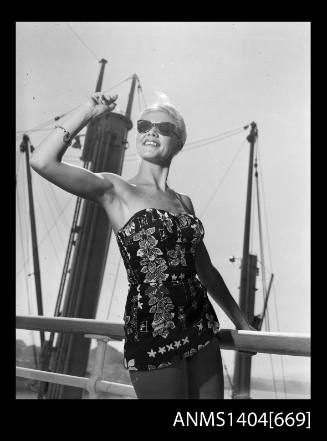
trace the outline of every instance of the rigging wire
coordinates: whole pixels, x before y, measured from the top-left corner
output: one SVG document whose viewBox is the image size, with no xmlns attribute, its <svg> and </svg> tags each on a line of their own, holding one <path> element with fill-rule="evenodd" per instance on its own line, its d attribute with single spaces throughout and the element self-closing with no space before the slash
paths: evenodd
<svg viewBox="0 0 327 441">
<path fill-rule="evenodd" d="M 257 152 L 256 150 L 255 165 L 255 171 L 256 191 L 257 201 L 258 221 L 259 235 L 260 255 L 261 271 L 262 281 L 262 285 L 263 303 L 265 304 L 267 296 L 266 273 L 265 258 L 263 244 L 262 222 L 261 218 L 261 214 L 260 197 L 259 189 L 258 174 L 259 176 L 258 169 L 257 156 Z"/>
<path fill-rule="evenodd" d="M 66 116 L 78 108 L 82 104 L 80 104 L 60 115 L 54 117 L 47 121 L 36 126 L 31 129 L 24 130 L 20 130 L 16 131 L 16 135 L 21 134 L 26 134 L 31 132 L 35 132 L 47 130 L 52 130 L 53 128 L 54 127 L 47 129 L 40 129 L 41 127 L 45 127 L 51 124 L 52 124 L 65 116 Z M 106 93 L 112 90 L 132 78 L 132 76 L 130 76 L 125 79 L 107 89 L 102 92 Z"/>
<path fill-rule="evenodd" d="M 40 131 L 44 130 L 46 130 L 41 128 L 48 126 L 51 123 L 58 120 L 67 114 L 69 112 L 67 112 L 63 114 L 52 118 L 42 123 L 41 123 L 34 127 L 30 129 L 26 130 L 20 130 L 16 131 L 16 135 L 21 134 Z M 46 129 L 48 130 L 50 130 L 51 129 Z"/>
<path fill-rule="evenodd" d="M 265 299 L 266 288 L 264 272 L 265 270 L 263 249 L 263 245 L 261 225 L 260 206 L 259 196 L 258 189 L 258 181 L 256 175 L 255 177 L 257 188 L 256 198 L 258 214 L 259 241 L 260 249 L 260 257 L 262 276 L 263 278 L 262 283 L 263 295 Z M 278 398 L 276 379 L 273 358 L 271 354 L 269 354 L 270 363 L 272 372 L 272 379 L 275 397 Z M 267 308 L 266 315 L 266 328 L 269 333 L 270 331 L 270 323 L 269 312 Z M 258 138 L 255 145 L 255 159 L 254 164 L 257 164 L 257 158 L 259 147 Z M 258 172 L 255 166 L 255 176 Z M 253 198 L 255 198 L 255 192 L 253 192 Z M 254 213 L 251 215 L 254 216 Z M 253 208 L 254 210 L 254 203 Z M 253 222 L 252 225 L 253 227 Z"/>
<path fill-rule="evenodd" d="M 47 190 L 48 188 L 49 190 L 49 185 L 46 186 L 40 185 L 46 201 L 49 207 L 49 212 L 51 212 L 51 219 L 53 219 L 61 209 L 61 205 L 60 207 L 58 200 L 57 203 L 57 211 L 55 206 Z M 60 218 L 62 227 L 60 230 L 59 226 L 59 222 L 56 226 L 57 235 L 60 237 L 60 249 L 61 249 L 65 248 L 64 237 L 69 229 L 68 223 L 67 226 L 64 221 L 64 212 Z M 47 182 L 46 180 L 47 184 L 49 184 L 48 180 Z M 64 233 L 62 232 L 64 229 Z"/>
<path fill-rule="evenodd" d="M 265 198 L 265 194 L 263 180 L 263 172 L 261 160 L 260 155 L 260 150 L 258 153 L 258 158 L 260 165 L 261 174 L 259 176 L 261 187 L 260 185 L 261 190 L 264 210 L 264 215 L 266 230 L 267 241 L 268 251 L 269 262 L 272 273 L 273 272 L 270 242 L 269 235 L 268 221 L 266 205 Z M 280 326 L 276 298 L 275 283 L 272 286 L 272 290 L 274 300 L 274 304 L 276 317 L 277 331 L 280 332 Z M 280 359 L 281 363 L 282 373 L 284 392 L 285 398 L 287 397 L 287 393 L 285 376 L 284 365 L 284 359 L 282 355 L 280 355 Z"/>
<path fill-rule="evenodd" d="M 66 210 L 69 205 L 69 204 L 74 196 L 75 195 L 71 195 L 71 197 L 69 198 L 59 214 L 58 215 L 54 222 L 51 226 L 48 231 L 50 232 L 54 227 L 58 221 L 64 210 Z M 21 272 L 24 268 L 27 263 L 28 263 L 32 256 L 30 255 L 27 260 L 16 274 L 16 278 L 18 277 Z M 40 248 L 40 246 L 48 236 L 48 233 L 46 233 L 39 242 L 38 241 L 37 247 Z"/>
<path fill-rule="evenodd" d="M 227 378 L 230 386 L 230 390 L 233 391 L 233 386 L 232 382 L 227 366 L 223 360 L 223 357 L 222 359 L 223 363 L 223 367 L 224 367 Z M 222 355 L 221 356 L 222 358 Z"/>
<path fill-rule="evenodd" d="M 88 50 L 94 58 L 98 61 L 99 61 L 99 59 L 95 54 L 85 42 L 76 32 L 70 24 L 71 23 L 66 22 L 66 24 L 73 33 L 78 39 Z"/>
<path fill-rule="evenodd" d="M 60 266 L 61 263 L 55 246 L 54 245 L 53 239 L 51 235 L 47 226 L 45 216 L 43 210 L 42 205 L 39 200 L 38 196 L 36 194 L 36 198 L 40 211 L 44 226 L 47 232 L 52 246 L 59 266 Z"/>
<path fill-rule="evenodd" d="M 242 126 L 222 132 L 216 135 L 210 136 L 210 137 L 195 141 L 192 141 L 185 144 L 185 146 L 197 144 L 197 143 L 202 142 L 209 141 L 217 137 L 219 137 L 227 135 L 237 134 L 243 132 L 243 130 L 248 126 Z"/>
<path fill-rule="evenodd" d="M 116 270 L 115 276 L 114 283 L 112 291 L 112 293 L 110 301 L 108 308 L 106 320 L 110 319 L 109 318 L 111 308 L 113 300 L 115 294 L 116 286 L 118 278 L 121 261 L 122 259 L 120 255 L 118 263 Z"/>
<path fill-rule="evenodd" d="M 53 196 L 55 202 L 59 211 L 63 208 L 62 207 L 59 202 L 56 194 L 53 188 L 53 184 L 50 182 L 46 180 L 45 181 Z M 63 226 L 69 228 L 69 223 L 66 217 L 66 215 L 63 211 L 62 218 L 63 222 Z"/>
<path fill-rule="evenodd" d="M 212 200 L 215 196 L 218 190 L 221 186 L 223 182 L 227 176 L 233 165 L 236 159 L 240 153 L 246 141 L 244 139 L 238 150 L 234 156 L 231 162 L 231 163 L 225 172 L 222 178 L 218 183 L 213 192 L 211 196 L 202 210 L 199 216 L 202 217 L 204 213 L 208 207 Z"/>
</svg>

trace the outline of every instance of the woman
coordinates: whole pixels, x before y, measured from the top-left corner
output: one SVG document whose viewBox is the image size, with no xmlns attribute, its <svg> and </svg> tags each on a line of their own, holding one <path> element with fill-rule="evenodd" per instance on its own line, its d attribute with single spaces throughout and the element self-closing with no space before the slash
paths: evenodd
<svg viewBox="0 0 327 441">
<path fill-rule="evenodd" d="M 62 126 L 58 126 L 35 151 L 31 160 L 31 167 L 44 178 L 67 191 L 76 195 L 99 203 L 107 214 L 117 239 L 118 245 L 127 270 L 129 285 L 124 317 L 125 327 L 124 364 L 128 370 L 138 398 L 223 398 L 224 389 L 222 364 L 218 338 L 219 323 L 214 310 L 207 296 L 207 290 L 232 321 L 238 329 L 249 330 L 253 329 L 235 302 L 218 271 L 212 264 L 203 241 L 204 231 L 201 221 L 196 217 L 190 197 L 173 191 L 166 183 L 172 158 L 182 149 L 186 139 L 185 125 L 182 117 L 172 105 L 166 103 L 145 109 L 137 123 L 138 134 L 136 140 L 137 151 L 141 160 L 137 174 L 128 180 L 112 173 L 96 173 L 64 163 L 61 159 L 71 140 L 91 119 L 115 108 L 117 96 L 110 96 L 99 92 L 92 95 L 91 99 L 74 111 Z"/>
</svg>

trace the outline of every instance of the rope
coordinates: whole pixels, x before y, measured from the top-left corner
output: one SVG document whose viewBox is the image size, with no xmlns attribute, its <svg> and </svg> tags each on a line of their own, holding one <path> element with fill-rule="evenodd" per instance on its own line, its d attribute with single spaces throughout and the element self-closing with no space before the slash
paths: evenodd
<svg viewBox="0 0 327 441">
<path fill-rule="evenodd" d="M 223 358 L 222 355 L 221 355 L 223 363 L 223 366 L 225 370 L 226 374 L 230 387 L 231 391 L 233 391 L 233 386 L 230 375 L 229 374 L 227 367 L 224 361 L 223 362 Z"/>
<path fill-rule="evenodd" d="M 53 219 L 57 214 L 52 201 L 51 198 L 46 190 L 47 187 L 46 187 L 41 184 L 39 187 L 42 189 L 42 192 L 49 208 L 49 212 L 51 212 L 51 219 Z M 61 242 L 59 249 L 60 248 L 64 247 L 64 241 L 63 237 L 64 235 L 60 229 L 58 224 L 56 224 L 56 228 L 57 234 L 60 238 L 60 242 Z M 62 216 L 60 219 L 62 220 Z M 65 226 L 64 229 L 66 230 Z M 40 202 L 39 205 L 41 205 Z M 45 220 L 45 215 L 44 218 Z"/>
<path fill-rule="evenodd" d="M 51 243 L 57 260 L 59 266 L 61 264 L 56 248 L 55 248 L 53 240 L 46 223 L 46 221 L 42 206 L 37 195 L 36 194 L 36 199 L 40 210 L 44 226 L 47 232 Z"/>
<path fill-rule="evenodd" d="M 99 60 L 98 58 L 90 48 L 76 32 L 68 22 L 66 23 L 69 28 L 73 33 L 79 40 L 88 50 L 91 54 L 97 61 Z"/>
<path fill-rule="evenodd" d="M 119 272 L 120 264 L 122 259 L 120 255 L 119 259 L 115 275 L 114 283 L 111 297 L 110 302 L 108 308 L 108 310 L 106 320 L 110 319 L 109 318 L 111 308 L 115 292 L 116 288 L 117 281 Z"/>
<path fill-rule="evenodd" d="M 47 121 L 36 126 L 31 129 L 23 130 L 16 131 L 17 136 L 19 134 L 25 133 L 25 134 L 33 132 L 43 131 L 47 130 L 51 130 L 54 128 L 45 129 L 41 129 L 41 127 L 45 127 L 50 124 L 52 124 L 77 109 L 82 104 L 80 104 L 58 116 L 54 117 Z M 106 93 L 124 83 L 132 78 L 132 76 L 129 76 L 129 77 L 105 90 L 103 93 Z"/>
<path fill-rule="evenodd" d="M 58 216 L 55 220 L 51 227 L 50 227 L 48 231 L 37 244 L 38 248 L 40 247 L 40 246 L 46 238 L 51 230 L 53 229 L 60 217 L 63 212 L 68 206 L 68 205 L 73 197 L 75 196 L 73 195 L 71 195 L 71 196 L 68 200 L 65 205 L 62 209 Z M 23 267 L 22 266 L 18 272 L 17 271 L 16 278 L 18 277 L 18 276 L 24 268 L 24 267 L 28 262 L 32 256 L 30 256 L 26 262 L 25 260 Z"/>
<path fill-rule="evenodd" d="M 53 196 L 55 202 L 59 211 L 63 208 L 62 207 L 59 202 L 55 192 L 53 188 L 53 184 L 50 182 L 46 180 L 42 180 L 45 181 L 47 183 L 48 187 L 50 190 Z M 69 230 L 69 223 L 65 215 L 65 213 L 62 213 L 62 220 L 64 220 L 63 225 L 66 229 L 66 226 Z"/>
<path fill-rule="evenodd" d="M 217 137 L 221 137 L 226 135 L 230 135 L 237 134 L 243 131 L 244 130 L 244 126 L 242 126 L 237 128 L 228 130 L 229 131 L 222 132 L 216 135 L 214 135 L 210 137 L 195 141 L 192 141 L 185 144 L 185 146 L 197 144 L 197 143 L 212 140 Z"/>
<path fill-rule="evenodd" d="M 273 272 L 271 252 L 270 242 L 269 238 L 268 219 L 266 206 L 265 199 L 265 194 L 263 180 L 263 171 L 261 163 L 260 152 L 258 152 L 258 156 L 261 168 L 260 182 L 261 184 L 262 197 L 264 209 L 264 214 L 266 230 L 268 249 L 269 265 L 270 263 L 271 272 Z M 276 298 L 275 284 L 272 285 L 273 293 L 274 304 L 276 316 L 277 331 L 280 332 L 280 326 Z M 281 363 L 283 383 L 285 398 L 287 397 L 287 393 L 285 377 L 283 355 L 280 356 Z"/>
<path fill-rule="evenodd" d="M 202 210 L 199 216 L 202 217 L 207 208 L 216 194 L 218 190 L 227 176 L 234 163 L 242 148 L 245 142 L 245 140 L 244 140 L 241 145 L 240 147 L 234 156 L 230 165 L 226 171 L 222 178 L 218 183 L 211 196 L 207 202 L 205 206 Z"/>
</svg>

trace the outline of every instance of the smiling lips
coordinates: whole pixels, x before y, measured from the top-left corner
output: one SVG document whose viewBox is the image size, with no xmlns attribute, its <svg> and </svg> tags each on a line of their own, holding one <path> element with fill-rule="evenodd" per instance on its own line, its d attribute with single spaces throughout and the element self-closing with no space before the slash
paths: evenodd
<svg viewBox="0 0 327 441">
<path fill-rule="evenodd" d="M 160 144 L 157 140 L 147 140 L 143 142 L 143 145 L 147 145 L 156 147 L 161 145 Z"/>
</svg>

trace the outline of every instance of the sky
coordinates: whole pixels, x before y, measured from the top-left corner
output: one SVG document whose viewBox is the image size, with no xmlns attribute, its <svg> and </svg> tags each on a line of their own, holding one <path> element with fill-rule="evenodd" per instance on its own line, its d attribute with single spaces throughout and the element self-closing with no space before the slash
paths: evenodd
<svg viewBox="0 0 327 441">
<path fill-rule="evenodd" d="M 265 325 L 271 332 L 310 333 L 310 38 L 310 23 L 305 22 L 17 22 L 16 27 L 16 208 L 17 265 L 16 274 L 16 302 L 18 315 L 37 314 L 31 255 L 31 244 L 27 203 L 25 159 L 19 150 L 22 133 L 27 132 L 35 148 L 47 135 L 49 130 L 28 132 L 33 128 L 48 121 L 47 130 L 54 126 L 52 119 L 82 104 L 95 89 L 101 57 L 107 60 L 102 90 L 118 94 L 117 107 L 124 112 L 131 84 L 130 76 L 137 73 L 143 91 L 135 95 L 132 117 L 134 123 L 145 104 L 152 104 L 156 99 L 156 90 L 165 92 L 184 117 L 187 129 L 187 141 L 182 153 L 175 158 L 168 177 L 169 185 L 177 191 L 189 195 L 205 229 L 204 241 L 212 261 L 223 277 L 235 300 L 239 299 L 240 259 L 242 254 L 249 150 L 249 143 L 245 140 L 250 130 L 240 130 L 236 135 L 204 143 L 206 139 L 246 125 L 255 120 L 258 126 L 257 155 L 263 226 L 265 273 L 267 282 L 273 272 L 274 278 L 268 307 L 269 322 Z M 44 312 L 49 317 L 54 311 L 76 198 L 51 184 L 32 171 L 39 246 Z M 127 280 L 114 235 L 112 238 L 97 315 L 98 320 L 121 322 L 127 293 Z M 259 354 L 252 361 L 253 376 L 310 380 L 310 358 Z M 136 174 L 138 164 L 135 147 L 135 126 L 129 133 L 129 143 L 122 174 L 127 180 Z M 254 202 L 250 252 L 257 255 L 261 262 L 257 208 Z M 263 304 L 262 271 L 258 271 L 255 313 L 261 313 Z M 81 166 L 79 149 L 69 148 L 63 160 Z M 17 331 L 17 338 L 38 343 L 38 334 L 26 331 Z M 232 373 L 234 356 L 233 351 L 223 351 L 223 359 L 228 371 Z M 235 328 L 227 316 L 215 305 L 222 328 Z M 122 342 L 112 344 L 122 351 Z M 237 258 L 233 264 L 228 258 L 233 255 Z"/>
</svg>

